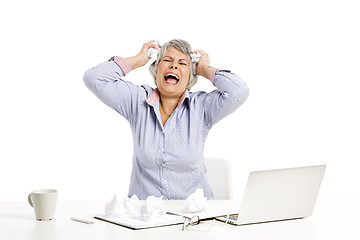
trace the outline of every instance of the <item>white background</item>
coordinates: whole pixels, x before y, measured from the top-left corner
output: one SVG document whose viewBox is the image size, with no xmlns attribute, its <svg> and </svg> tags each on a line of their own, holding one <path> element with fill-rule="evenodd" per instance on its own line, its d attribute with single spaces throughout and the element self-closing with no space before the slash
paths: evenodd
<svg viewBox="0 0 360 240">
<path fill-rule="evenodd" d="M 115 55 L 127 57 L 137 54 L 144 42 L 157 38 L 163 43 L 174 38 L 186 39 L 194 49 L 201 49 L 209 53 L 213 66 L 231 70 L 246 80 L 250 88 L 250 98 L 237 111 L 216 125 L 210 132 L 205 149 L 205 156 L 226 158 L 232 162 L 235 199 L 240 199 L 249 171 L 306 165 L 327 164 L 327 169 L 320 194 L 322 202 L 329 198 L 340 198 L 360 201 L 360 194 L 355 182 L 360 182 L 358 162 L 360 158 L 360 68 L 360 10 L 355 1 L 285 1 L 208 1 L 69 1 L 22 1 L 0 3 L 1 42 L 0 47 L 0 162 L 0 200 L 25 200 L 31 190 L 39 188 L 58 188 L 60 200 L 107 200 L 115 193 L 127 196 L 132 161 L 132 135 L 127 121 L 102 103 L 86 88 L 82 80 L 83 72 Z M 153 84 L 147 66 L 130 73 L 125 79 L 140 84 Z M 213 90 L 212 85 L 202 77 L 192 90 Z"/>
</svg>

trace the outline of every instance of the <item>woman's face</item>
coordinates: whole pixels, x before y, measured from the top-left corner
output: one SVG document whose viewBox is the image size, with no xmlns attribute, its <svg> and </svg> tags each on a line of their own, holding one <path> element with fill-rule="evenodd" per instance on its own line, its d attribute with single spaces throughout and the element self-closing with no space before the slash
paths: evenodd
<svg viewBox="0 0 360 240">
<path fill-rule="evenodd" d="M 171 97 L 181 97 L 185 90 L 188 84 L 190 77 L 190 63 L 187 55 L 173 47 L 169 47 L 166 52 L 164 56 L 160 61 L 158 65 L 158 69 L 156 77 L 157 84 L 159 91 L 162 96 Z"/>
</svg>

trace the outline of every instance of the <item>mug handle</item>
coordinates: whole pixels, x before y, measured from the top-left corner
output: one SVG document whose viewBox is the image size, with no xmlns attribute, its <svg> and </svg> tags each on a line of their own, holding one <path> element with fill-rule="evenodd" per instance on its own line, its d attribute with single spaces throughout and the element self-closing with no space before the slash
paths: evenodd
<svg viewBox="0 0 360 240">
<path fill-rule="evenodd" d="M 33 207 L 33 203 L 31 197 L 31 192 L 28 196 L 28 201 L 31 207 Z"/>
</svg>

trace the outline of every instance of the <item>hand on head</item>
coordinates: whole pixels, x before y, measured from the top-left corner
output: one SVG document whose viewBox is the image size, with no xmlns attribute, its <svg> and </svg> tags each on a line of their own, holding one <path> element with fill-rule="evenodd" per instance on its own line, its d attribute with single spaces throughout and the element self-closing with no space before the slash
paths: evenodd
<svg viewBox="0 0 360 240">
<path fill-rule="evenodd" d="M 210 72 L 208 71 L 213 69 L 214 68 L 210 67 L 210 59 L 209 55 L 205 52 L 201 50 L 196 50 L 192 52 L 194 53 L 192 54 L 200 53 L 201 55 L 199 62 L 197 63 L 196 72 L 197 75 L 200 75 L 206 78 L 208 78 Z"/>
<path fill-rule="evenodd" d="M 144 43 L 140 51 L 136 56 L 127 58 L 127 59 L 130 63 L 132 67 L 132 69 L 136 69 L 136 68 L 144 66 L 150 59 L 150 57 L 148 54 L 149 49 L 152 48 L 156 49 L 156 50 L 160 49 L 160 45 L 158 41 L 154 40 L 151 40 L 150 42 Z"/>
<path fill-rule="evenodd" d="M 158 50 L 161 47 L 158 41 L 156 40 L 152 40 L 148 42 L 144 44 L 143 43 L 142 49 L 141 49 L 139 54 L 145 59 L 147 58 L 147 60 L 144 65 L 145 65 L 147 61 L 151 58 L 151 55 L 149 55 L 149 51 L 152 49 Z"/>
<path fill-rule="evenodd" d="M 140 51 L 136 56 L 127 58 L 131 65 L 133 70 L 139 67 L 140 67 L 144 66 L 151 58 L 151 54 L 149 57 L 149 50 L 152 48 L 156 50 L 159 50 L 161 46 L 157 40 L 151 40 L 150 42 L 144 43 Z M 210 73 L 214 68 L 210 66 L 210 60 L 209 55 L 205 52 L 201 50 L 196 50 L 191 53 L 196 55 L 200 54 L 201 55 L 199 59 L 197 58 L 200 56 L 196 56 L 198 61 L 196 65 L 196 74 L 202 76 L 206 78 L 209 78 Z"/>
</svg>

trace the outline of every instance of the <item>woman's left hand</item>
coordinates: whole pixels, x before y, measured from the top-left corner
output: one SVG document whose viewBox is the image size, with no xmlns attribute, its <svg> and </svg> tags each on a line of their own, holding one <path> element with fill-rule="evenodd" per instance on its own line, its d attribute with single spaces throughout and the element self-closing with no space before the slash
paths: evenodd
<svg viewBox="0 0 360 240">
<path fill-rule="evenodd" d="M 209 55 L 205 52 L 201 50 L 196 50 L 192 52 L 195 53 L 200 53 L 201 55 L 199 62 L 197 63 L 196 72 L 197 75 L 200 75 L 208 79 L 209 78 L 209 74 L 216 68 L 210 66 L 210 59 Z"/>
</svg>

